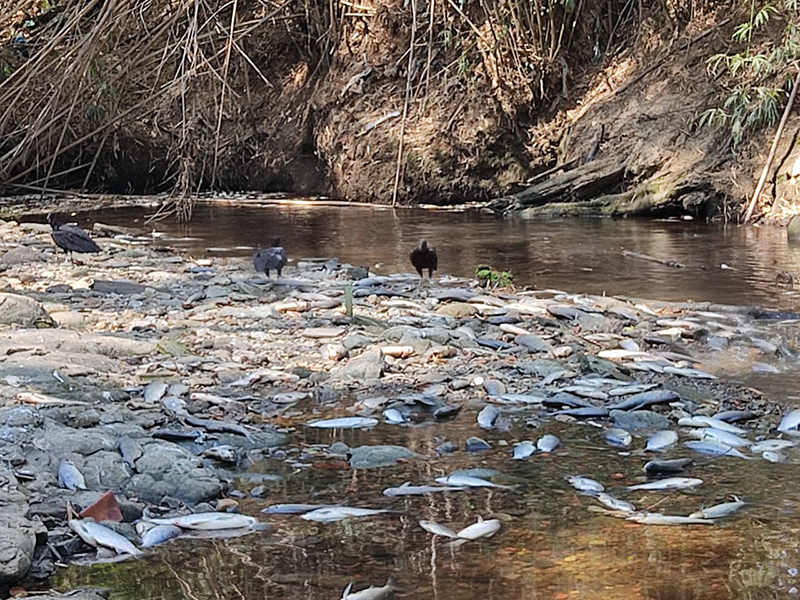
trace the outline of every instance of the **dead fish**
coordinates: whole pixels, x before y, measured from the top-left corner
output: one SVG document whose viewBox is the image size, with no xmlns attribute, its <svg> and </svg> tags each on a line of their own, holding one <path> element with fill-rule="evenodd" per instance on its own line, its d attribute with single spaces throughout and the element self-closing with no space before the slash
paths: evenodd
<svg viewBox="0 0 800 600">
<path fill-rule="evenodd" d="M 612 349 L 610 350 L 604 350 L 597 353 L 597 357 L 612 360 L 616 359 L 635 360 L 655 359 L 656 357 L 650 353 L 638 351 L 634 351 L 622 349 Z"/>
<path fill-rule="evenodd" d="M 725 431 L 721 431 L 711 427 L 689 431 L 690 435 L 702 440 L 709 440 L 718 442 L 728 446 L 737 448 L 741 447 L 750 446 L 751 442 L 734 434 Z"/>
<path fill-rule="evenodd" d="M 702 423 L 707 427 L 711 427 L 718 430 L 740 435 L 747 435 L 748 431 L 717 418 L 699 415 L 691 417 L 694 421 Z"/>
<path fill-rule="evenodd" d="M 451 491 L 461 491 L 465 489 L 464 487 L 446 486 L 432 486 L 426 485 L 412 486 L 408 481 L 399 487 L 388 488 L 383 491 L 383 494 L 390 497 L 420 495 Z"/>
<path fill-rule="evenodd" d="M 478 477 L 453 474 L 446 477 L 440 477 L 435 479 L 436 482 L 445 485 L 457 487 L 463 487 L 478 488 L 483 487 L 503 489 L 513 489 L 513 487 L 511 486 L 496 484 L 490 481 Z"/>
<path fill-rule="evenodd" d="M 729 446 L 712 440 L 692 440 L 684 443 L 684 446 L 696 452 L 712 456 L 731 456 L 749 460 L 753 458 L 745 455 L 735 448 Z"/>
<path fill-rule="evenodd" d="M 603 432 L 603 439 L 609 444 L 616 447 L 626 448 L 632 443 L 632 436 L 628 431 L 617 428 L 611 428 Z"/>
<path fill-rule="evenodd" d="M 567 480 L 576 490 L 587 493 L 597 493 L 604 492 L 605 490 L 604 486 L 595 480 L 586 477 L 578 476 L 568 476 Z"/>
<path fill-rule="evenodd" d="M 213 512 L 199 513 L 160 518 L 151 518 L 147 520 L 158 525 L 173 525 L 185 529 L 208 531 L 214 531 L 224 529 L 235 529 L 254 526 L 258 522 L 256 518 L 244 515 L 231 513 Z"/>
<path fill-rule="evenodd" d="M 565 387 L 559 389 L 559 391 L 576 395 L 581 397 L 606 401 L 608 398 L 608 394 L 601 390 L 588 386 L 579 386 L 573 385 Z"/>
<path fill-rule="evenodd" d="M 144 389 L 143 394 L 145 401 L 151 404 L 154 404 L 160 401 L 162 397 L 164 397 L 169 387 L 168 384 L 160 380 L 156 380 L 149 383 Z"/>
<path fill-rule="evenodd" d="M 125 463 L 133 469 L 135 470 L 135 461 L 139 459 L 143 454 L 143 448 L 139 442 L 127 436 L 119 439 L 118 444 L 118 449 Z"/>
<path fill-rule="evenodd" d="M 672 477 L 645 483 L 626 487 L 630 491 L 640 490 L 661 491 L 667 491 L 687 489 L 703 484 L 703 480 L 697 478 L 677 477 Z"/>
<path fill-rule="evenodd" d="M 733 495 L 734 501 L 732 502 L 727 502 L 715 505 L 690 514 L 689 518 L 717 519 L 726 517 L 741 509 L 746 503 L 742 501 L 737 497 Z"/>
<path fill-rule="evenodd" d="M 649 391 L 658 386 L 658 384 L 653 383 L 649 384 L 635 384 L 616 387 L 609 390 L 607 394 L 611 397 L 617 397 L 621 396 L 632 395 Z"/>
<path fill-rule="evenodd" d="M 539 405 L 543 403 L 547 397 L 529 394 L 521 394 L 507 393 L 501 395 L 496 398 L 496 401 L 503 404 L 522 404 Z"/>
<path fill-rule="evenodd" d="M 294 504 L 288 503 L 286 504 L 278 504 L 272 505 L 262 510 L 261 512 L 267 514 L 302 514 L 323 508 L 329 508 L 335 505 Z"/>
<path fill-rule="evenodd" d="M 161 403 L 165 410 L 174 416 L 188 416 L 186 408 L 187 403 L 184 399 L 173 396 L 166 396 L 161 399 Z"/>
<path fill-rule="evenodd" d="M 612 510 L 623 512 L 635 512 L 635 506 L 626 501 L 618 499 L 605 492 L 600 492 L 594 496 L 598 501 L 607 507 Z"/>
<path fill-rule="evenodd" d="M 715 418 L 727 422 L 733 422 L 753 419 L 756 415 L 752 412 L 748 410 L 731 410 L 727 411 L 722 411 L 712 416 Z"/>
<path fill-rule="evenodd" d="M 368 588 L 354 593 L 350 591 L 353 585 L 352 583 L 348 584 L 343 593 L 341 600 L 381 600 L 392 594 L 397 588 L 393 581 L 389 579 L 385 586 L 379 587 L 371 586 Z"/>
<path fill-rule="evenodd" d="M 500 530 L 501 524 L 498 519 L 492 519 L 484 521 L 480 516 L 478 522 L 477 522 L 457 532 L 456 534 L 458 538 L 468 540 L 474 540 L 486 537 L 490 537 Z"/>
<path fill-rule="evenodd" d="M 786 462 L 786 458 L 780 451 L 774 451 L 768 450 L 761 453 L 762 458 L 770 462 L 775 463 L 782 463 Z"/>
<path fill-rule="evenodd" d="M 238 453 L 237 449 L 229 445 L 217 445 L 203 451 L 203 456 L 224 462 L 232 463 L 236 463 L 238 459 Z"/>
<path fill-rule="evenodd" d="M 379 423 L 377 419 L 366 417 L 345 417 L 323 420 L 317 420 L 306 423 L 307 427 L 330 429 L 341 429 L 370 428 L 375 426 Z"/>
<path fill-rule="evenodd" d="M 581 407 L 579 408 L 573 408 L 557 411 L 551 414 L 558 415 L 563 415 L 572 416 L 578 418 L 594 418 L 607 417 L 610 409 L 597 407 Z"/>
<path fill-rule="evenodd" d="M 530 441 L 524 441 L 518 443 L 514 445 L 512 458 L 515 460 L 523 460 L 531 456 L 535 452 L 536 446 Z"/>
<path fill-rule="evenodd" d="M 676 458 L 678 459 L 660 460 L 654 460 L 650 461 L 644 465 L 643 470 L 649 474 L 664 473 L 670 473 L 681 472 L 692 463 L 692 458 Z"/>
<path fill-rule="evenodd" d="M 447 527 L 431 521 L 422 520 L 418 523 L 424 530 L 432 534 L 453 539 L 458 537 L 456 533 Z"/>
<path fill-rule="evenodd" d="M 305 520 L 326 523 L 341 521 L 348 518 L 367 517 L 392 512 L 384 509 L 371 509 L 341 506 L 334 506 L 332 507 L 318 509 L 305 513 L 300 517 Z"/>
<path fill-rule="evenodd" d="M 652 435 L 647 441 L 646 450 L 655 452 L 659 452 L 665 450 L 675 444 L 678 440 L 678 436 L 674 431 L 668 430 L 662 430 Z"/>
<path fill-rule="evenodd" d="M 716 523 L 712 520 L 680 516 L 665 515 L 658 513 L 645 513 L 628 516 L 627 520 L 646 525 L 680 525 L 703 524 L 708 525 Z"/>
<path fill-rule="evenodd" d="M 391 408 L 384 410 L 382 414 L 385 420 L 388 423 L 397 425 L 405 423 L 406 419 L 402 412 L 395 408 Z"/>
<path fill-rule="evenodd" d="M 132 544 L 128 539 L 108 528 L 92 521 L 73 519 L 68 521 L 68 526 L 80 537 L 88 544 L 96 547 L 101 546 L 113 549 L 119 554 L 141 555 L 141 551 Z"/>
<path fill-rule="evenodd" d="M 800 409 L 794 409 L 784 415 L 777 428 L 778 431 L 786 432 L 787 431 L 797 430 L 800 423 Z"/>
<path fill-rule="evenodd" d="M 487 405 L 478 413 L 477 420 L 478 424 L 481 428 L 489 430 L 493 428 L 500 415 L 499 410 L 495 407 L 491 405 Z"/>
<path fill-rule="evenodd" d="M 61 487 L 74 491 L 78 489 L 83 490 L 87 489 L 83 475 L 71 460 L 65 459 L 60 462 L 58 469 L 58 482 Z"/>
<path fill-rule="evenodd" d="M 149 548 L 180 536 L 184 530 L 174 525 L 155 525 L 140 534 L 142 548 Z"/>
<path fill-rule="evenodd" d="M 608 406 L 609 410 L 635 410 L 658 404 L 673 402 L 680 399 L 680 395 L 670 390 L 665 390 L 653 390 L 633 395 L 614 405 Z"/>
<path fill-rule="evenodd" d="M 686 367 L 664 366 L 664 372 L 667 373 L 689 378 L 694 379 L 717 379 L 717 376 L 707 372 L 698 369 Z"/>
<path fill-rule="evenodd" d="M 547 434 L 538 439 L 537 444 L 536 443 L 537 448 L 540 452 L 547 453 L 551 452 L 560 444 L 560 440 L 555 435 Z"/>
</svg>

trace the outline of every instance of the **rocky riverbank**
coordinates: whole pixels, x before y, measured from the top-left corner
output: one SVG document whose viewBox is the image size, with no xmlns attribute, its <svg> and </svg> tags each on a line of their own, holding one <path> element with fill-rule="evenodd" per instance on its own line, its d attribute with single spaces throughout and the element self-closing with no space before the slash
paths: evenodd
<svg viewBox="0 0 800 600">
<path fill-rule="evenodd" d="M 766 437 L 782 411 L 751 389 L 722 381 L 703 369 L 703 360 L 719 351 L 741 351 L 770 357 L 793 354 L 757 318 L 777 315 L 722 306 L 660 305 L 542 290 L 483 290 L 473 281 L 445 277 L 419 288 L 417 276 L 402 274 L 381 277 L 330 259 L 299 259 L 285 270 L 286 278 L 267 282 L 245 259 L 193 258 L 128 231 L 96 225 L 101 254 L 69 261 L 56 252 L 45 224 L 0 223 L 0 245 L 3 292 L 0 296 L 0 471 L 0 580 L 11 586 L 26 577 L 44 578 L 65 559 L 88 549 L 66 525 L 68 503 L 80 511 L 111 490 L 119 503 L 122 521 L 111 526 L 135 540 L 134 523 L 147 513 L 236 510 L 240 499 L 265 493 L 257 477 L 244 487 L 238 475 L 263 460 L 280 460 L 299 470 L 327 460 L 324 468 L 367 469 L 413 460 L 434 460 L 449 453 L 481 450 L 507 452 L 504 446 L 521 438 L 518 431 L 555 421 L 607 428 L 606 421 L 637 436 L 644 432 L 676 428 L 678 419 L 736 411 L 752 442 Z M 295 436 L 312 420 L 359 416 L 364 427 L 376 424 L 439 426 L 450 419 L 473 422 L 480 410 L 484 429 L 506 432 L 503 442 L 480 440 L 478 428 L 468 439 L 442 437 L 431 447 L 306 445 Z M 58 467 L 69 459 L 85 479 L 85 489 L 66 490 Z M 496 409 L 487 425 L 485 407 Z"/>
</svg>

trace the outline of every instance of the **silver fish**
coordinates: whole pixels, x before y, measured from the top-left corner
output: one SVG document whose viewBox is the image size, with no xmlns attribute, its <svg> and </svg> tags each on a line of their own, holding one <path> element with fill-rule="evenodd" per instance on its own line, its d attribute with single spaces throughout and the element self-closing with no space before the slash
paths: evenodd
<svg viewBox="0 0 800 600">
<path fill-rule="evenodd" d="M 378 420 L 373 418 L 363 417 L 345 417 L 323 420 L 318 420 L 305 423 L 309 427 L 315 428 L 334 429 L 370 428 L 378 425 Z"/>
<path fill-rule="evenodd" d="M 513 456 L 512 456 L 514 460 L 521 460 L 525 459 L 529 457 L 535 452 L 536 446 L 530 441 L 523 441 L 514 445 L 513 452 Z"/>
<path fill-rule="evenodd" d="M 286 503 L 288 504 L 278 504 L 272 505 L 262 510 L 261 512 L 267 514 L 302 514 L 323 508 L 330 508 L 335 505 L 294 504 Z"/>
<path fill-rule="evenodd" d="M 748 460 L 753 458 L 743 454 L 737 449 L 721 443 L 710 440 L 692 440 L 684 443 L 684 446 L 698 453 L 714 456 L 731 456 Z"/>
<path fill-rule="evenodd" d="M 607 394 L 611 397 L 616 397 L 641 393 L 646 392 L 656 387 L 659 384 L 633 384 L 629 385 L 619 386 L 609 390 Z"/>
<path fill-rule="evenodd" d="M 146 530 L 141 536 L 141 548 L 148 548 L 160 544 L 180 536 L 183 531 L 181 528 L 173 525 L 157 525 Z"/>
<path fill-rule="evenodd" d="M 397 588 L 393 581 L 390 578 L 384 586 L 380 587 L 370 586 L 369 588 L 353 593 L 351 591 L 353 583 L 348 584 L 343 593 L 341 600 L 381 600 L 392 594 Z"/>
<path fill-rule="evenodd" d="M 605 491 L 604 486 L 598 482 L 592 479 L 580 476 L 568 476 L 567 480 L 576 490 L 589 493 L 599 493 Z"/>
<path fill-rule="evenodd" d="M 717 519 L 726 517 L 741 509 L 746 503 L 734 496 L 735 500 L 732 502 L 727 502 L 715 505 L 690 514 L 689 518 Z"/>
<path fill-rule="evenodd" d="M 750 446 L 749 450 L 756 455 L 766 451 L 779 451 L 796 445 L 796 442 L 789 440 L 771 439 L 762 441 Z"/>
<path fill-rule="evenodd" d="M 306 513 L 301 516 L 302 519 L 312 521 L 325 523 L 341 521 L 348 518 L 359 517 L 367 517 L 385 513 L 392 511 L 381 509 L 369 509 L 353 507 L 337 506 L 333 507 L 318 509 Z"/>
<path fill-rule="evenodd" d="M 447 527 L 431 521 L 422 520 L 418 523 L 424 530 L 432 534 L 453 539 L 458 537 L 456 533 Z"/>
<path fill-rule="evenodd" d="M 665 366 L 663 372 L 693 379 L 717 379 L 717 376 L 707 372 L 697 369 L 686 367 Z"/>
<path fill-rule="evenodd" d="M 628 431 L 617 428 L 612 428 L 607 430 L 603 434 L 603 439 L 609 444 L 616 447 L 625 448 L 631 444 L 632 440 L 632 436 Z"/>
<path fill-rule="evenodd" d="M 731 447 L 737 447 L 737 448 L 749 446 L 751 442 L 732 433 L 718 430 L 712 427 L 708 427 L 691 431 L 689 434 L 702 440 L 708 440 L 718 442 Z"/>
<path fill-rule="evenodd" d="M 800 409 L 794 409 L 784 415 L 777 428 L 780 431 L 784 432 L 786 431 L 797 430 L 800 423 Z"/>
<path fill-rule="evenodd" d="M 703 480 L 697 478 L 677 477 L 671 477 L 664 479 L 626 487 L 630 491 L 641 490 L 664 491 L 668 491 L 686 489 L 703 484 Z"/>
<path fill-rule="evenodd" d="M 428 485 L 412 486 L 408 481 L 399 487 L 388 488 L 383 491 L 383 495 L 391 497 L 402 496 L 421 495 L 451 491 L 461 491 L 465 489 L 464 487 L 444 486 L 432 486 Z"/>
<path fill-rule="evenodd" d="M 479 518 L 479 521 L 457 532 L 457 537 L 461 539 L 474 540 L 486 537 L 490 537 L 500 530 L 501 524 L 498 519 L 483 520 Z"/>
<path fill-rule="evenodd" d="M 663 451 L 673 445 L 678 441 L 678 436 L 674 431 L 668 430 L 662 430 L 652 435 L 648 440 L 646 446 L 646 450 L 657 452 Z"/>
<path fill-rule="evenodd" d="M 707 525 L 716 523 L 712 520 L 680 516 L 665 515 L 658 513 L 640 513 L 635 515 L 632 515 L 626 519 L 634 522 L 647 525 L 680 525 L 703 524 Z"/>
<path fill-rule="evenodd" d="M 435 481 L 443 485 L 458 487 L 485 487 L 505 489 L 512 489 L 512 486 L 500 485 L 478 477 L 463 475 L 456 475 L 454 474 L 449 476 L 436 478 Z"/>
<path fill-rule="evenodd" d="M 157 403 L 166 394 L 169 387 L 166 383 L 160 380 L 156 380 L 149 383 L 145 388 L 143 394 L 145 401 L 152 404 Z"/>
<path fill-rule="evenodd" d="M 141 554 L 141 551 L 137 548 L 126 538 L 112 530 L 106 527 L 91 521 L 73 519 L 68 522 L 68 526 L 80 537 L 88 544 L 94 546 L 102 546 L 113 549 L 119 554 L 130 554 L 135 556 Z"/>
<path fill-rule="evenodd" d="M 770 462 L 775 463 L 782 463 L 786 462 L 786 458 L 780 451 L 774 451 L 768 450 L 761 453 L 762 458 Z"/>
<path fill-rule="evenodd" d="M 702 423 L 707 427 L 711 427 L 723 431 L 739 435 L 747 435 L 748 431 L 738 427 L 720 419 L 699 415 L 701 416 L 696 416 L 691 417 L 694 421 Z"/>
<path fill-rule="evenodd" d="M 224 462 L 232 463 L 236 463 L 238 458 L 238 453 L 237 449 L 229 445 L 217 445 L 203 451 L 203 456 Z"/>
<path fill-rule="evenodd" d="M 491 405 L 487 405 L 478 413 L 477 420 L 478 424 L 481 428 L 489 430 L 493 428 L 500 414 L 497 408 Z"/>
<path fill-rule="evenodd" d="M 545 396 L 541 396 L 528 394 L 521 394 L 507 393 L 499 396 L 495 401 L 508 404 L 542 404 L 546 398 Z"/>
<path fill-rule="evenodd" d="M 635 506 L 626 501 L 618 499 L 605 492 L 601 492 L 593 496 L 601 503 L 612 510 L 623 512 L 635 512 Z"/>
<path fill-rule="evenodd" d="M 253 517 L 233 513 L 211 512 L 200 513 L 161 518 L 152 518 L 147 520 L 158 525 L 173 525 L 185 529 L 208 531 L 212 531 L 224 529 L 236 529 L 246 527 L 251 527 L 259 521 Z"/>
<path fill-rule="evenodd" d="M 133 469 L 136 470 L 135 461 L 143 455 L 143 448 L 139 442 L 127 436 L 119 439 L 118 444 L 118 449 L 125 463 Z"/>
<path fill-rule="evenodd" d="M 58 469 L 58 481 L 60 486 L 67 489 L 72 490 L 80 489 L 85 490 L 87 489 L 83 475 L 71 460 L 65 459 L 60 462 Z"/>
<path fill-rule="evenodd" d="M 403 414 L 398 409 L 394 408 L 390 408 L 385 410 L 384 410 L 382 414 L 386 422 L 392 424 L 401 424 L 405 423 L 405 418 Z"/>
<path fill-rule="evenodd" d="M 178 416 L 185 417 L 189 416 L 186 409 L 187 402 L 184 399 L 173 396 L 166 396 L 161 399 L 161 404 L 168 413 Z"/>
<path fill-rule="evenodd" d="M 550 434 L 546 434 L 540 438 L 537 442 L 537 449 L 541 452 L 547 453 L 551 452 L 560 444 L 560 440 L 554 435 Z"/>
</svg>

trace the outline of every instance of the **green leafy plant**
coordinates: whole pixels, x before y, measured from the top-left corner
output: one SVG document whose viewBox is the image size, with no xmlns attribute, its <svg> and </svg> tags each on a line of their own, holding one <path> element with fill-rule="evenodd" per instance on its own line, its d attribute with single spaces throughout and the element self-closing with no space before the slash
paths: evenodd
<svg viewBox="0 0 800 600">
<path fill-rule="evenodd" d="M 513 281 L 513 274 L 509 271 L 499 271 L 487 265 L 478 265 L 476 268 L 476 277 L 479 283 L 484 287 L 491 288 L 508 287 L 512 285 Z"/>
<path fill-rule="evenodd" d="M 778 120 L 787 97 L 792 78 L 789 74 L 789 65 L 800 59 L 800 18 L 797 13 L 798 0 L 769 1 L 756 8 L 756 0 L 752 0 L 750 18 L 736 27 L 732 36 L 734 41 L 745 46 L 740 52 L 715 54 L 707 59 L 707 69 L 713 77 L 729 76 L 723 80 L 728 91 L 721 106 L 711 107 L 699 115 L 697 122 L 698 126 L 727 130 L 731 146 L 735 149 L 752 133 L 775 124 Z M 773 41 L 767 32 L 757 49 L 755 37 L 772 21 L 778 19 L 786 21 L 782 36 Z"/>
</svg>

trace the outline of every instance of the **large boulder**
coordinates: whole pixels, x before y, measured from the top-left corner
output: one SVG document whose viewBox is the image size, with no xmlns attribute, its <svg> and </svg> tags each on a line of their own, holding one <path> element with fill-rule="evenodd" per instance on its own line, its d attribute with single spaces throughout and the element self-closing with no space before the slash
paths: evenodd
<svg viewBox="0 0 800 600">
<path fill-rule="evenodd" d="M 52 325 L 53 321 L 47 312 L 40 303 L 33 299 L 20 295 L 4 293 L 0 293 L 0 324 L 15 324 L 29 327 L 34 326 L 40 323 Z"/>
<path fill-rule="evenodd" d="M 383 467 L 396 465 L 398 460 L 407 460 L 419 458 L 421 456 L 402 446 L 382 445 L 376 446 L 363 446 L 355 448 L 351 450 L 350 466 L 355 469 L 362 469 Z"/>
</svg>

